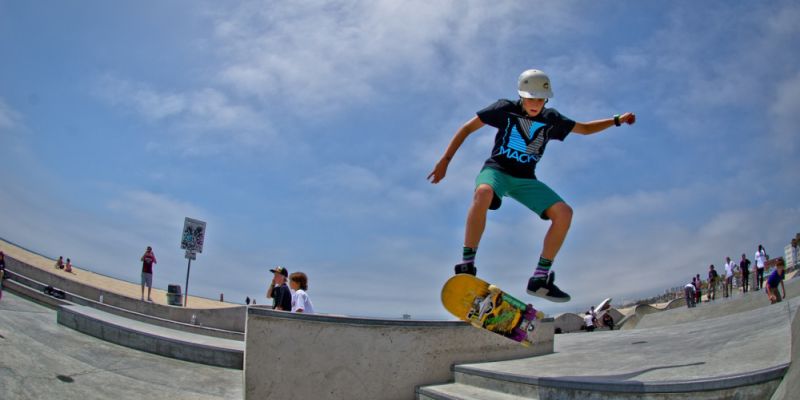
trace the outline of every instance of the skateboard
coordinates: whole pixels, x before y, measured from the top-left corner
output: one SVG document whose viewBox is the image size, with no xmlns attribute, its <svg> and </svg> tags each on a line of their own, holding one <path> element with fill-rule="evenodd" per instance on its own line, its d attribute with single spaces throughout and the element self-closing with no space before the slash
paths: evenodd
<svg viewBox="0 0 800 400">
<path fill-rule="evenodd" d="M 442 288 L 441 297 L 444 307 L 452 314 L 458 318 L 469 323 L 475 327 L 488 330 L 518 342 L 525 346 L 529 346 L 533 341 L 534 321 L 543 319 L 544 313 L 535 309 L 532 305 L 526 304 L 504 292 L 497 287 L 469 274 L 458 274 L 449 279 Z"/>
</svg>

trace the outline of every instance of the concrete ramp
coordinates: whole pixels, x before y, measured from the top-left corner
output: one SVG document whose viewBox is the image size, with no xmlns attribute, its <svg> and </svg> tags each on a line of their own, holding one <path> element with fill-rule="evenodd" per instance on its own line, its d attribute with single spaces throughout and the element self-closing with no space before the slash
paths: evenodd
<svg viewBox="0 0 800 400">
<path fill-rule="evenodd" d="M 800 300 L 796 298 L 780 304 L 757 307 L 732 314 L 714 310 L 709 306 L 708 316 L 679 323 L 670 322 L 642 328 L 642 323 L 653 316 L 682 311 L 687 309 L 665 311 L 648 315 L 641 321 L 637 330 L 609 331 L 558 336 L 555 345 L 555 353 L 527 359 L 487 363 L 457 365 L 454 369 L 455 377 L 452 383 L 418 388 L 417 399 L 477 399 L 482 398 L 585 399 L 721 399 L 736 398 L 769 399 L 779 386 L 791 363 L 793 333 L 799 323 L 792 325 Z M 781 389 L 793 394 L 797 383 L 788 383 Z"/>
</svg>

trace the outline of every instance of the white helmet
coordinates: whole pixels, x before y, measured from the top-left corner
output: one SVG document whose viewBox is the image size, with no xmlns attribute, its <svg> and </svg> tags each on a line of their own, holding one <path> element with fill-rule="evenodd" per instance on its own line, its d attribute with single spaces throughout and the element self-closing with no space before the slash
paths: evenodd
<svg viewBox="0 0 800 400">
<path fill-rule="evenodd" d="M 542 71 L 534 69 L 523 71 L 518 80 L 518 92 L 520 97 L 525 98 L 534 98 L 545 99 L 553 97 L 553 93 L 551 89 L 550 80 L 548 76 Z"/>
</svg>

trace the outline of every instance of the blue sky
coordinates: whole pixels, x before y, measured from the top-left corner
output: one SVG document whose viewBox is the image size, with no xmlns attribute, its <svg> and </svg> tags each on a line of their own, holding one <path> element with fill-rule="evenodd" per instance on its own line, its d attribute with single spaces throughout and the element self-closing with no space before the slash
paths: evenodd
<svg viewBox="0 0 800 400">
<path fill-rule="evenodd" d="M 460 257 L 464 222 L 476 175 L 492 147 L 494 131 L 487 127 L 470 136 L 451 164 L 445 181 L 433 186 L 425 179 L 458 127 L 497 98 L 514 98 L 518 73 L 531 67 L 549 73 L 555 94 L 549 106 L 580 122 L 636 111 L 637 124 L 550 145 L 536 172 L 576 210 L 572 228 L 554 267 L 561 288 L 571 293 L 574 301 L 559 305 L 527 297 L 523 289 L 538 257 L 547 224 L 512 200 L 491 214 L 477 258 L 480 276 L 552 313 L 581 310 L 609 296 L 619 301 L 659 293 L 744 252 L 751 256 L 759 242 L 776 256 L 800 228 L 797 128 L 800 112 L 800 5 L 792 1 L 552 2 L 407 1 L 267 2 L 0 1 L 0 236 L 47 255 L 71 257 L 78 266 L 137 282 L 142 250 L 151 244 L 159 258 L 154 285 L 183 284 L 187 267 L 179 243 L 184 216 L 208 221 L 205 249 L 192 266 L 190 293 L 236 301 L 255 296 L 262 304 L 271 266 L 280 265 L 309 274 L 310 294 L 319 312 L 386 317 L 451 318 L 439 303 L 439 289 Z"/>
</svg>

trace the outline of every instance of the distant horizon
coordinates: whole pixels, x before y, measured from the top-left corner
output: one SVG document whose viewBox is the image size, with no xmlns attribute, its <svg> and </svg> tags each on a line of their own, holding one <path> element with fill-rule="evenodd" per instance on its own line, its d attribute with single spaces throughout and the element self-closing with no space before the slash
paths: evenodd
<svg viewBox="0 0 800 400">
<path fill-rule="evenodd" d="M 644 297 L 634 300 L 621 299 L 618 303 L 614 296 L 605 297 L 611 299 L 611 306 L 617 309 L 626 308 L 643 301 L 653 298 L 670 294 L 675 294 L 670 291 L 679 287 L 678 285 L 670 288 L 666 288 L 663 293 Z M 395 319 L 430 320 L 432 318 L 418 318 L 413 315 L 405 313 L 398 317 L 394 317 L 386 315 L 344 315 L 350 317 L 384 318 Z M 46 255 L 14 242 L 4 237 L 0 236 L 0 240 L 24 250 L 30 253 L 35 254 L 54 261 L 57 260 L 57 256 Z M 73 264 L 77 268 L 85 270 L 101 275 L 138 285 L 140 283 L 110 274 L 106 274 L 93 270 L 92 268 Z M 565 311 L 555 314 L 546 314 L 549 316 L 556 316 L 565 313 L 582 314 L 588 310 L 588 306 L 586 309 L 580 309 L 572 311 Z M 190 292 L 190 296 L 200 297 L 209 300 L 216 301 L 220 298 L 208 297 L 194 294 Z M 244 300 L 241 302 L 229 301 L 226 296 L 223 302 L 233 304 L 246 305 Z M 268 301 L 255 305 L 269 305 Z M 772 257 L 771 260 L 778 258 L 784 258 L 783 254 L 779 257 Z M 453 320 L 456 318 L 452 316 L 446 320 Z M 160 287 L 154 283 L 153 288 Z M 323 313 L 324 314 L 340 315 L 341 314 Z M 166 284 L 161 290 L 166 290 Z M 648 304 L 656 304 L 653 302 L 648 302 Z M 259 298 L 251 297 L 251 300 Z M 432 320 L 443 320 L 440 318 Z"/>
</svg>

